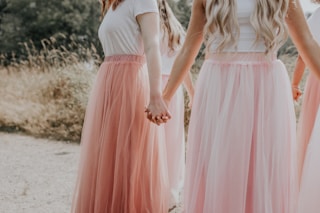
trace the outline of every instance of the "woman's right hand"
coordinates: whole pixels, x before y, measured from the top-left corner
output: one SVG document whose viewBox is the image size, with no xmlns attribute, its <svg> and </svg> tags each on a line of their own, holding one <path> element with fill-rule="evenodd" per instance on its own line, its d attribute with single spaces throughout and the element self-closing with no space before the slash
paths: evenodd
<svg viewBox="0 0 320 213">
<path fill-rule="evenodd" d="M 292 93 L 294 101 L 298 101 L 298 100 L 302 94 L 302 92 L 299 87 L 295 86 L 292 86 Z"/>
</svg>

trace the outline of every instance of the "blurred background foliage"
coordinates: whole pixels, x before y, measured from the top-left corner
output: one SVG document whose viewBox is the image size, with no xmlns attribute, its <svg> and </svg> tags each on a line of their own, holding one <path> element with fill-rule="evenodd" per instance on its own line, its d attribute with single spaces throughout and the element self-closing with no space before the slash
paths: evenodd
<svg viewBox="0 0 320 213">
<path fill-rule="evenodd" d="M 90 47 L 93 45 L 98 48 L 98 51 L 101 55 L 101 50 L 97 36 L 97 32 L 99 24 L 100 10 L 100 6 L 98 1 L 82 0 L 52 0 L 48 1 L 38 0 L 0 0 L 0 53 L 2 56 L 3 63 L 8 64 L 13 60 L 18 60 L 27 58 L 28 52 L 24 45 L 27 43 L 39 52 L 43 47 L 43 39 L 48 39 L 55 40 L 54 45 L 58 47 L 62 45 L 70 51 L 77 51 L 77 48 L 68 44 L 73 43 L 81 44 L 84 47 Z"/>
</svg>

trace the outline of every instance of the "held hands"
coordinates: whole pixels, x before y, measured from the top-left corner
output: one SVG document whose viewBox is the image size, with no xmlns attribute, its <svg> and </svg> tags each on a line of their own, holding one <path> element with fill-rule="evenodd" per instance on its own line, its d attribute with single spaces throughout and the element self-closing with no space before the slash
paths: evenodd
<svg viewBox="0 0 320 213">
<path fill-rule="evenodd" d="M 294 101 L 298 101 L 298 100 L 302 94 L 302 92 L 298 86 L 292 86 L 292 93 Z"/>
<path fill-rule="evenodd" d="M 160 94 L 159 96 L 151 98 L 148 106 L 145 111 L 147 116 L 147 119 L 156 124 L 159 125 L 163 123 L 166 123 L 171 117 L 171 115 L 167 107 L 168 102 L 165 102 L 161 96 Z"/>
</svg>

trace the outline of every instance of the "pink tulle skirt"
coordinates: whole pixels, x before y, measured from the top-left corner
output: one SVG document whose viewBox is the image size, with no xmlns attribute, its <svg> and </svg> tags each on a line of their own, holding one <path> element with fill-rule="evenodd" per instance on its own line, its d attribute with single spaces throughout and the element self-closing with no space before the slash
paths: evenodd
<svg viewBox="0 0 320 213">
<path fill-rule="evenodd" d="M 185 164 L 185 153 L 184 114 L 184 96 L 182 87 L 179 87 L 177 91 L 173 97 L 170 102 L 169 109 L 170 113 L 172 114 L 172 118 L 164 125 L 165 129 L 165 135 L 167 151 L 168 172 L 169 180 L 170 194 L 169 207 L 176 205 L 180 202 L 180 194 L 182 190 L 184 180 Z M 163 87 L 165 86 L 168 80 L 169 75 L 163 75 L 162 79 Z"/>
<path fill-rule="evenodd" d="M 305 156 L 308 145 L 314 125 L 315 120 L 316 116 L 320 103 L 320 80 L 311 72 L 307 80 L 304 93 L 303 99 L 300 116 L 299 120 L 297 137 L 298 147 L 298 168 L 299 180 L 302 174 Z M 319 211 L 320 213 L 320 208 Z"/>
<path fill-rule="evenodd" d="M 281 61 L 268 58 L 262 53 L 240 53 L 236 54 L 216 54 L 210 55 L 203 65 L 197 81 L 188 135 L 187 160 L 184 202 L 184 212 L 191 213 L 293 213 L 297 211 L 297 171 L 295 126 L 296 122 L 289 78 L 284 65 Z"/>
<path fill-rule="evenodd" d="M 164 138 L 161 139 L 161 128 L 148 121 L 144 113 L 145 107 L 148 103 L 149 93 L 148 75 L 144 57 L 131 55 L 107 57 L 105 61 L 101 66 L 97 76 L 96 82 L 92 91 L 86 113 L 81 140 L 81 147 L 80 167 L 72 209 L 72 213 L 163 213 L 168 211 L 168 184 L 166 154 Z"/>
<path fill-rule="evenodd" d="M 320 213 L 320 200 L 319 202 L 320 196 L 320 110 L 319 110 L 317 118 L 315 122 L 314 126 L 307 149 L 303 169 L 302 177 L 300 186 L 299 203 L 298 213 Z"/>
</svg>

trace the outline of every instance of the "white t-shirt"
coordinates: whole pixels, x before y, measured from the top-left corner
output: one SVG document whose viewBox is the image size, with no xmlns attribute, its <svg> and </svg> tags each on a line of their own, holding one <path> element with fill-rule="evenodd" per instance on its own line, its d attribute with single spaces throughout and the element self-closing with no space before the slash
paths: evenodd
<svg viewBox="0 0 320 213">
<path fill-rule="evenodd" d="M 308 24 L 310 28 L 311 32 L 318 43 L 320 43 L 320 6 L 309 18 L 308 20 Z"/>
<path fill-rule="evenodd" d="M 142 37 L 138 22 L 137 23 L 136 17 L 142 14 L 151 12 L 158 13 L 158 8 L 156 0 L 125 0 L 119 4 L 116 10 L 109 9 L 106 14 L 99 28 L 98 32 L 100 41 L 102 45 L 105 56 L 118 55 L 126 55 L 130 54 L 137 55 L 144 55 L 144 49 Z"/>
</svg>

